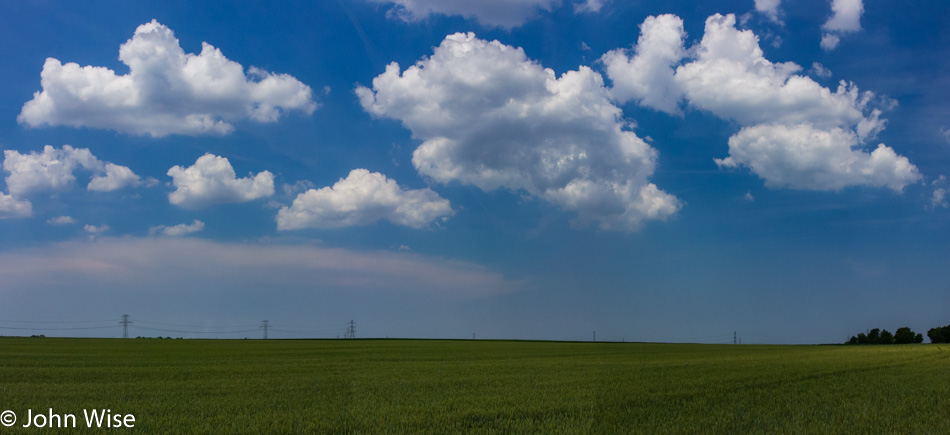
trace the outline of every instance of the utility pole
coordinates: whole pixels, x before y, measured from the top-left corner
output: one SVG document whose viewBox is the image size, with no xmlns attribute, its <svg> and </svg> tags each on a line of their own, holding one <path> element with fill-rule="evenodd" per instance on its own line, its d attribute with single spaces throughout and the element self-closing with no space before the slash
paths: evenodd
<svg viewBox="0 0 950 435">
<path fill-rule="evenodd" d="M 734 333 L 734 343 L 733 343 L 734 345 L 737 344 L 737 335 L 735 330 Z"/>
<path fill-rule="evenodd" d="M 355 321 L 351 319 L 345 338 L 355 338 Z"/>
<path fill-rule="evenodd" d="M 263 339 L 268 339 L 268 335 L 269 321 L 267 320 L 263 320 L 263 324 L 258 328 L 263 328 Z"/>
<path fill-rule="evenodd" d="M 128 325 L 132 323 L 134 323 L 133 322 L 129 320 L 129 315 L 124 313 L 123 318 L 119 323 L 124 326 L 123 327 L 123 338 L 128 338 Z"/>
</svg>

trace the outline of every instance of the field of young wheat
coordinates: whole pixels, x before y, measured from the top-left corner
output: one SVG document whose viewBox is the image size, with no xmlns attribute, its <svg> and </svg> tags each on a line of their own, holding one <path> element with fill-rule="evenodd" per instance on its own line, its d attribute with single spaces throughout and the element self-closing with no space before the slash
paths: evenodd
<svg viewBox="0 0 950 435">
<path fill-rule="evenodd" d="M 710 432 L 719 433 L 775 432 L 950 433 L 950 346 L 932 345 L 867 346 L 779 346 L 503 341 L 380 340 L 179 340 L 0 338 L 0 409 L 18 418 L 1 432 L 35 433 L 37 424 L 58 429 L 73 414 L 77 428 L 86 428 L 85 414 L 93 410 L 109 413 L 106 418 L 134 416 L 132 427 L 121 426 L 119 431 L 235 433 L 290 432 L 539 432 L 598 433 Z"/>
</svg>

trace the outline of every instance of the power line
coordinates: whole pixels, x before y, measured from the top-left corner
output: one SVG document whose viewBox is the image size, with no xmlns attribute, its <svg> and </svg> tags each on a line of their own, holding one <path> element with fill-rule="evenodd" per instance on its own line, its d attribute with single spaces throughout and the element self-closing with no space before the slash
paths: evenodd
<svg viewBox="0 0 950 435">
<path fill-rule="evenodd" d="M 92 323 L 113 322 L 115 319 L 99 320 L 88 320 L 66 321 L 44 321 L 22 320 L 6 320 L 0 319 L 0 322 L 13 323 L 27 323 L 50 324 L 77 323 Z"/>
<path fill-rule="evenodd" d="M 222 331 L 199 331 L 183 330 L 167 329 L 157 328 L 138 326 L 138 329 L 153 330 L 153 331 L 172 332 L 184 333 L 197 334 L 219 334 L 242 333 L 255 332 L 259 329 L 240 330 Z"/>
<path fill-rule="evenodd" d="M 207 324 L 203 325 L 191 324 L 180 324 L 163 322 L 148 320 L 139 319 L 137 322 L 139 323 L 154 324 L 170 326 L 181 327 L 204 328 L 231 328 L 250 327 L 254 327 L 258 324 L 251 324 L 247 323 L 241 324 L 225 324 L 211 325 Z"/>
<path fill-rule="evenodd" d="M 108 326 L 84 327 L 58 328 L 44 328 L 22 327 L 8 327 L 6 326 L 0 327 L 0 329 L 26 330 L 46 331 L 57 330 L 78 330 L 101 329 L 114 328 L 114 326 Z"/>
<path fill-rule="evenodd" d="M 267 340 L 268 336 L 269 320 L 263 320 L 263 324 L 259 327 L 263 329 L 263 339 Z"/>
</svg>

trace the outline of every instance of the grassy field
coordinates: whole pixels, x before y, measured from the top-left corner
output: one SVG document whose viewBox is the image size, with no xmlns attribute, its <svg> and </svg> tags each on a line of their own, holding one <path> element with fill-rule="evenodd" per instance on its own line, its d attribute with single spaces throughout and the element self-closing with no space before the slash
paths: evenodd
<svg viewBox="0 0 950 435">
<path fill-rule="evenodd" d="M 484 341 L 370 340 L 180 340 L 0 338 L 0 410 L 13 410 L 20 418 L 12 428 L 0 427 L 0 433 L 37 433 L 36 428 L 22 428 L 27 411 L 78 415 L 79 427 L 84 428 L 83 409 L 103 408 L 135 416 L 135 427 L 120 432 L 287 433 L 324 432 L 398 433 L 411 432 L 718 433 L 808 432 L 813 433 L 950 433 L 950 345 L 845 346 L 782 346 Z"/>
</svg>

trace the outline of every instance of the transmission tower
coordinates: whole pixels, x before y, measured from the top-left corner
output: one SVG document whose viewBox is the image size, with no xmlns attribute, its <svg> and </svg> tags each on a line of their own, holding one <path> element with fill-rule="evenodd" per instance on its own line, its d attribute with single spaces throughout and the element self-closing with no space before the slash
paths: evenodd
<svg viewBox="0 0 950 435">
<path fill-rule="evenodd" d="M 263 339 L 268 339 L 268 335 L 269 321 L 267 320 L 263 320 L 262 324 L 259 328 L 263 329 Z"/>
<path fill-rule="evenodd" d="M 349 321 L 349 326 L 345 335 L 345 338 L 351 338 L 349 339 L 355 338 L 355 321 L 351 319 L 350 323 Z"/>
<path fill-rule="evenodd" d="M 593 334 L 592 341 L 596 342 L 596 331 L 593 331 Z"/>
<path fill-rule="evenodd" d="M 733 343 L 734 345 L 737 344 L 737 334 L 735 330 L 734 333 L 734 343 Z"/>
<path fill-rule="evenodd" d="M 124 313 L 123 318 L 119 323 L 123 326 L 123 338 L 128 338 L 128 325 L 132 323 L 134 323 L 133 322 L 129 320 L 129 315 Z"/>
</svg>

